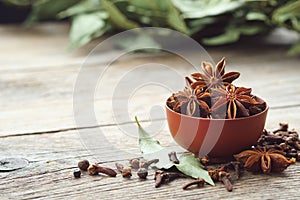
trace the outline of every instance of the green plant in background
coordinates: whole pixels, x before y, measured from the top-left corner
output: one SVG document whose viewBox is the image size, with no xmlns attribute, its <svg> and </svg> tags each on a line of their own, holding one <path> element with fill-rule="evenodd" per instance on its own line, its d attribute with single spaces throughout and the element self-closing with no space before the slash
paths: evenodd
<svg viewBox="0 0 300 200">
<path fill-rule="evenodd" d="M 30 24 L 41 21 L 53 19 L 60 20 L 65 18 L 70 19 L 72 24 L 70 32 L 70 48 L 73 49 L 84 45 L 94 38 L 98 37 L 108 32 L 113 31 L 127 30 L 132 28 L 150 26 L 171 28 L 191 36 L 197 36 L 202 44 L 209 45 L 220 45 L 237 42 L 241 36 L 248 36 L 252 35 L 265 34 L 277 27 L 283 27 L 300 33 L 300 0 L 226 0 L 70 0 L 66 1 L 58 0 L 1 0 L 17 6 L 32 6 L 32 11 L 25 23 Z M 289 52 L 290 55 L 300 54 L 300 41 L 293 45 Z"/>
</svg>

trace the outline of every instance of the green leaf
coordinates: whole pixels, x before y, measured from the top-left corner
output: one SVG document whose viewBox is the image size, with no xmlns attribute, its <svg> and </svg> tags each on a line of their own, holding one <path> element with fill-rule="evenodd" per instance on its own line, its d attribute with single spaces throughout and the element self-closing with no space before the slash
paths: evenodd
<svg viewBox="0 0 300 200">
<path fill-rule="evenodd" d="M 72 21 L 72 24 L 70 32 L 70 42 L 69 49 L 72 49 L 77 48 L 86 44 L 93 39 L 93 38 L 98 37 L 103 34 L 108 30 L 109 26 L 107 26 L 105 21 L 103 20 L 101 12 L 95 12 L 97 13 L 83 14 L 74 17 Z"/>
<path fill-rule="evenodd" d="M 184 20 L 182 16 L 175 6 L 169 1 L 169 11 L 167 17 L 167 21 L 169 25 L 173 28 L 186 34 L 189 34 L 189 31 Z"/>
<path fill-rule="evenodd" d="M 255 12 L 250 12 L 246 15 L 246 19 L 250 21 L 255 20 L 261 21 L 265 21 L 269 18 L 263 13 Z"/>
<path fill-rule="evenodd" d="M 57 14 L 75 4 L 79 2 L 81 0 L 69 0 L 65 1 L 61 0 L 39 0 L 34 2 L 32 6 L 32 10 L 30 14 L 27 19 L 26 18 L 25 24 L 29 25 L 38 21 L 53 19 L 57 18 Z"/>
<path fill-rule="evenodd" d="M 278 25 L 284 26 L 288 28 L 292 28 L 299 32 L 300 32 L 300 22 L 299 24 L 300 18 L 300 1 L 292 1 L 288 2 L 283 6 L 280 7 L 273 12 L 272 19 L 274 22 L 280 24 Z M 288 24 L 289 20 L 291 23 L 291 25 Z"/>
<path fill-rule="evenodd" d="M 76 4 L 61 12 L 58 15 L 59 18 L 64 18 L 80 14 L 92 12 L 100 10 L 103 10 L 103 8 L 101 5 L 101 4 L 100 0 L 85 0 Z M 102 13 L 104 13 L 108 16 L 105 12 Z"/>
<path fill-rule="evenodd" d="M 169 153 L 166 149 L 162 147 L 158 141 L 151 138 L 150 134 L 145 131 L 141 126 L 136 116 L 135 120 L 138 126 L 139 134 L 139 143 L 140 149 L 144 158 L 147 160 L 155 159 L 159 159 L 159 162 L 155 164 L 156 167 L 162 169 L 162 168 L 167 169 L 172 168 L 170 167 L 174 166 L 183 173 L 194 178 L 202 178 L 208 183 L 212 185 L 214 185 L 213 181 L 206 170 L 203 167 L 200 163 L 199 159 L 195 158 L 194 154 L 188 155 L 183 155 L 179 157 L 180 164 L 175 164 L 169 160 L 168 153 Z"/>
<path fill-rule="evenodd" d="M 234 29 L 230 29 L 225 32 L 225 33 L 214 37 L 208 38 L 206 38 L 202 39 L 202 42 L 207 45 L 222 45 L 235 42 L 239 39 L 240 35 L 240 32 L 238 30 Z"/>
<path fill-rule="evenodd" d="M 299 55 L 300 53 L 300 41 L 299 41 L 291 47 L 288 52 L 289 57 L 290 56 Z"/>
<path fill-rule="evenodd" d="M 139 134 L 139 141 L 140 149 L 143 154 L 152 153 L 162 150 L 164 148 L 160 145 L 159 141 L 152 139 L 150 135 L 142 128 L 136 116 L 135 119 L 135 120 L 138 126 Z"/>
<path fill-rule="evenodd" d="M 139 8 L 141 8 L 145 10 L 157 11 L 164 12 L 168 11 L 168 0 L 167 1 L 155 0 L 142 0 L 144 1 L 138 0 L 129 0 L 130 4 Z"/>
<path fill-rule="evenodd" d="M 235 29 L 240 32 L 241 35 L 254 35 L 267 30 L 266 26 L 264 25 L 258 24 L 256 25 L 248 25 L 240 26 L 239 28 Z"/>
<path fill-rule="evenodd" d="M 152 51 L 150 52 L 156 51 L 156 52 L 161 50 L 161 48 L 160 44 L 153 39 L 150 34 L 145 33 L 141 32 L 143 33 L 136 32 L 138 33 L 136 35 L 132 35 L 132 37 L 127 37 L 123 38 L 120 40 L 116 41 L 116 46 L 127 51 Z"/>
<path fill-rule="evenodd" d="M 200 160 L 197 158 L 195 158 L 194 154 L 190 154 L 192 155 L 183 155 L 179 157 L 180 164 L 175 164 L 176 168 L 182 172 L 183 173 L 194 178 L 202 178 L 208 183 L 212 185 L 214 185 L 214 183 L 209 174 L 203 167 L 200 163 Z"/>
<path fill-rule="evenodd" d="M 136 116 L 135 115 L 135 120 L 138 126 L 139 136 L 139 142 L 140 150 L 143 156 L 146 160 L 157 159 L 159 159 L 159 162 L 155 164 L 156 167 L 161 168 L 165 168 L 167 169 L 173 166 L 174 165 L 169 159 L 167 150 L 161 146 L 159 142 L 151 138 L 151 137 L 141 126 Z"/>
<path fill-rule="evenodd" d="M 193 34 L 198 32 L 204 29 L 206 25 L 212 24 L 216 22 L 217 21 L 216 17 L 204 17 L 206 18 L 194 19 L 189 21 L 188 24 L 190 30 L 190 34 Z"/>
<path fill-rule="evenodd" d="M 109 15 L 109 19 L 112 24 L 113 25 L 117 28 L 122 29 L 129 29 L 138 28 L 139 26 L 138 24 L 130 20 L 110 1 L 108 0 L 102 0 L 103 5 L 105 9 L 108 13 Z"/>
<path fill-rule="evenodd" d="M 172 0 L 172 1 L 177 8 L 183 13 L 183 17 L 186 18 L 190 19 L 201 18 L 209 16 L 214 16 L 226 13 L 227 12 L 235 10 L 243 6 L 246 2 L 247 1 L 241 0 L 200 0 L 188 1 L 176 0 Z"/>
<path fill-rule="evenodd" d="M 167 23 L 167 19 L 169 7 L 169 0 L 163 0 L 165 1 L 157 0 L 142 0 L 144 1 L 138 0 L 132 0 L 127 2 L 129 2 L 129 3 L 126 10 L 127 10 L 127 14 L 138 21 L 144 24 L 148 24 L 154 26 L 162 27 L 166 27 L 168 25 Z"/>
</svg>

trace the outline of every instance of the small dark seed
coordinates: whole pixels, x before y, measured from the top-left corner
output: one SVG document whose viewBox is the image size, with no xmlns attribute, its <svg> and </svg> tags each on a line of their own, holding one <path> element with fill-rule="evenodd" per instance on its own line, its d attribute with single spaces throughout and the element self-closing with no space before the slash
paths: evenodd
<svg viewBox="0 0 300 200">
<path fill-rule="evenodd" d="M 79 170 L 78 168 L 74 170 L 73 174 L 75 178 L 80 178 L 81 177 L 81 173 L 80 168 Z"/>
</svg>

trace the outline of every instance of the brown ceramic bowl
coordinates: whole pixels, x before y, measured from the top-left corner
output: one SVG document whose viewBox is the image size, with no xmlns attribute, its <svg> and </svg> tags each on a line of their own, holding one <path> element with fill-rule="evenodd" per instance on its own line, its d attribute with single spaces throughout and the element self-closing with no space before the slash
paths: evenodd
<svg viewBox="0 0 300 200">
<path fill-rule="evenodd" d="M 244 150 L 249 148 L 256 143 L 258 139 L 261 135 L 265 124 L 268 109 L 267 105 L 265 110 L 255 115 L 248 117 L 232 119 L 212 119 L 192 117 L 175 112 L 166 105 L 166 111 L 169 128 L 173 138 L 180 146 L 196 155 L 202 156 L 207 155 L 214 157 L 229 157 Z M 263 102 L 263 99 L 257 98 L 258 101 Z"/>
</svg>

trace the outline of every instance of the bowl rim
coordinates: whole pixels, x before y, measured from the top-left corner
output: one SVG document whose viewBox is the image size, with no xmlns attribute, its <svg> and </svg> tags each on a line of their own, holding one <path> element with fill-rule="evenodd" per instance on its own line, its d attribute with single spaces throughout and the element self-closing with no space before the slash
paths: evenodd
<svg viewBox="0 0 300 200">
<path fill-rule="evenodd" d="M 219 119 L 207 118 L 195 117 L 191 116 L 176 112 L 170 108 L 169 107 L 167 104 L 167 102 L 169 98 L 169 96 L 165 103 L 165 105 L 166 109 L 167 109 L 173 113 L 179 115 L 184 116 L 184 117 L 193 119 L 209 121 L 234 121 L 243 120 L 251 118 L 254 118 L 260 115 L 261 115 L 269 110 L 269 107 L 267 102 L 261 98 L 255 95 L 256 98 L 259 98 L 257 99 L 266 103 L 266 108 L 261 112 L 254 115 L 253 115 L 246 117 L 237 118 L 231 119 Z"/>
</svg>

